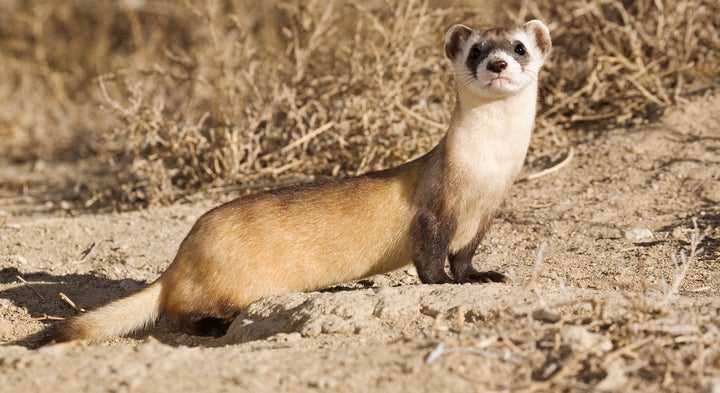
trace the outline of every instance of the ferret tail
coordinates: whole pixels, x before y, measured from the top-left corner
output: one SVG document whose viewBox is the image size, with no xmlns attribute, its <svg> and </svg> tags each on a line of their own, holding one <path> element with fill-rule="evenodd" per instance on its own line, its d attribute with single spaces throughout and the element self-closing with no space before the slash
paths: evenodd
<svg viewBox="0 0 720 393">
<path fill-rule="evenodd" d="M 85 340 L 93 342 L 103 341 L 116 336 L 123 336 L 154 323 L 158 317 L 163 307 L 161 299 L 162 281 L 158 280 L 142 290 L 130 296 L 123 298 L 91 311 L 65 320 L 48 328 L 38 334 L 39 338 L 36 345 L 44 345 L 50 343 L 56 343 L 75 340 Z"/>
</svg>

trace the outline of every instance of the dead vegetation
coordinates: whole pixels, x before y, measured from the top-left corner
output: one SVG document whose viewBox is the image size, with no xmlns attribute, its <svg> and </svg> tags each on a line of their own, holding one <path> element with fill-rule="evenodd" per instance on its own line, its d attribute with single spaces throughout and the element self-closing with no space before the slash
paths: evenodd
<svg viewBox="0 0 720 393">
<path fill-rule="evenodd" d="M 574 387 L 600 391 L 643 390 L 644 382 L 651 381 L 663 389 L 676 389 L 681 385 L 689 391 L 712 389 L 712 385 L 702 384 L 714 377 L 710 371 L 717 356 L 716 343 L 720 335 L 716 322 L 717 314 L 712 304 L 684 306 L 674 302 L 682 282 L 698 255 L 704 236 L 693 218 L 693 230 L 690 236 L 688 250 L 679 251 L 681 266 L 676 255 L 671 256 L 676 272 L 661 296 L 651 293 L 626 293 L 627 303 L 623 311 L 614 316 L 606 315 L 606 300 L 597 298 L 583 299 L 567 303 L 548 305 L 542 300 L 541 290 L 536 289 L 542 307 L 527 318 L 544 323 L 539 329 L 532 329 L 535 336 L 528 356 L 537 355 L 536 351 L 544 352 L 543 364 L 532 371 L 532 379 L 538 382 L 523 391 L 565 390 Z M 517 324 L 518 318 L 509 318 L 507 323 Z M 514 325 L 508 331 L 523 331 Z"/>
<path fill-rule="evenodd" d="M 546 68 L 544 104 L 539 116 L 538 138 L 556 141 L 568 137 L 566 131 L 579 132 L 640 124 L 656 121 L 666 108 L 716 85 L 720 70 L 720 56 L 717 49 L 720 45 L 720 20 L 717 15 L 720 10 L 716 1 L 625 1 L 611 0 L 595 1 L 581 0 L 563 3 L 553 2 L 527 3 L 513 20 L 520 21 L 529 16 L 539 17 L 550 21 L 554 47 L 551 63 Z"/>
<path fill-rule="evenodd" d="M 710 391 L 717 388 L 714 372 L 717 368 L 719 352 L 716 344 L 720 336 L 717 324 L 717 305 L 712 299 L 678 302 L 678 290 L 701 250 L 704 235 L 694 219 L 687 249 L 666 261 L 675 265 L 674 277 L 666 277 L 669 283 L 663 291 L 629 292 L 622 294 L 624 301 L 608 296 L 575 292 L 561 283 L 547 287 L 537 284 L 536 279 L 543 269 L 542 259 L 546 244 L 540 246 L 533 273 L 522 289 L 512 297 L 513 306 L 500 310 L 487 321 L 488 315 L 484 315 L 479 327 L 465 325 L 471 314 L 461 306 L 443 315 L 444 321 L 455 334 L 440 339 L 438 344 L 428 352 L 424 362 L 431 364 L 446 356 L 454 357 L 450 364 L 463 363 L 457 358 L 476 358 L 481 363 L 488 359 L 503 358 L 502 362 L 491 362 L 492 375 L 506 374 L 508 364 L 517 365 L 514 381 L 482 379 L 484 386 L 493 390 L 509 390 L 523 392 L 566 391 L 583 390 L 604 392 L 653 390 L 674 391 Z"/>
<path fill-rule="evenodd" d="M 709 0 L 623 1 L 520 2 L 507 7 L 507 13 L 480 20 L 473 8 L 433 6 L 420 0 L 364 6 L 356 3 L 307 1 L 301 4 L 278 2 L 256 7 L 254 15 L 243 1 L 183 2 L 102 2 L 95 6 L 76 0 L 10 3 L 0 17 L 0 50 L 7 61 L 2 76 L 0 126 L 2 155 L 18 161 L 95 155 L 116 179 L 110 187 L 87 186 L 77 197 L 81 207 L 125 209 L 174 201 L 194 191 L 244 191 L 325 176 L 351 175 L 392 166 L 424 153 L 443 134 L 454 99 L 450 85 L 452 77 L 441 50 L 443 32 L 450 24 L 462 21 L 484 25 L 517 23 L 535 17 L 548 21 L 553 33 L 554 51 L 542 77 L 542 99 L 532 158 L 556 155 L 558 150 L 589 131 L 653 121 L 670 105 L 714 86 L 720 73 L 720 46 L 717 3 Z"/>
</svg>

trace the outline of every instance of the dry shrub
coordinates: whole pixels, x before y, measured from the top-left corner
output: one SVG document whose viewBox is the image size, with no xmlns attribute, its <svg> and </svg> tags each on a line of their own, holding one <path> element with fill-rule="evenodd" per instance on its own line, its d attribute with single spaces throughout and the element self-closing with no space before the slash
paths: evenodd
<svg viewBox="0 0 720 393">
<path fill-rule="evenodd" d="M 392 166 L 422 154 L 443 134 L 454 99 L 450 69 L 442 53 L 442 37 L 448 26 L 461 22 L 482 26 L 519 23 L 536 16 L 550 23 L 555 49 L 541 77 L 541 105 L 530 159 L 553 155 L 586 132 L 656 120 L 665 108 L 717 84 L 720 73 L 719 5 L 711 0 L 637 1 L 581 0 L 559 3 L 546 0 L 508 4 L 508 19 L 500 20 L 503 13 L 459 7 L 450 2 L 403 1 L 359 3 L 338 1 L 270 2 L 255 4 L 248 0 L 146 2 L 142 1 L 98 2 L 60 0 L 48 3 L 36 1 L 2 3 L 0 15 L 0 50 L 6 63 L 1 69 L 0 155 L 20 159 L 57 156 L 74 157 L 90 152 L 101 158 L 106 171 L 117 175 L 116 186 L 98 189 L 84 206 L 131 208 L 172 201 L 198 191 L 243 191 L 324 176 L 351 175 Z"/>
<path fill-rule="evenodd" d="M 532 16 L 549 21 L 553 36 L 554 50 L 543 83 L 545 90 L 538 123 L 540 143 L 563 143 L 568 135 L 560 130 L 585 131 L 632 125 L 658 120 L 664 109 L 681 101 L 686 97 L 716 87 L 720 71 L 720 4 L 713 0 L 630 1 L 607 0 L 579 0 L 567 2 L 542 1 L 524 4 L 513 19 L 518 22 Z"/>
<path fill-rule="evenodd" d="M 442 135 L 454 99 L 447 62 L 442 56 L 442 35 L 448 25 L 462 20 L 486 26 L 500 21 L 479 21 L 471 9 L 433 9 L 421 1 L 390 3 L 369 10 L 361 6 L 309 1 L 301 6 L 278 3 L 284 23 L 280 47 L 270 54 L 254 34 L 234 22 L 232 7 L 223 14 L 210 7 L 193 11 L 208 29 L 206 41 L 166 60 L 180 58 L 193 70 L 180 78 L 190 84 L 175 106 L 159 105 L 156 100 L 169 89 L 157 89 L 153 79 L 168 77 L 162 72 L 128 74 L 126 78 L 151 87 L 145 92 L 156 97 L 136 106 L 135 114 L 123 115 L 123 124 L 114 134 L 120 139 L 128 138 L 135 149 L 128 157 L 133 164 L 122 171 L 123 186 L 119 199 L 127 204 L 168 202 L 187 192 L 223 186 L 219 190 L 256 188 L 322 176 L 350 175 L 392 166 L 423 153 Z M 556 48 L 542 78 L 542 102 L 532 157 L 539 157 L 567 144 L 573 139 L 566 130 L 595 130 L 656 120 L 665 108 L 716 83 L 720 67 L 716 3 L 706 0 L 687 0 L 665 3 L 580 0 L 562 4 L 546 1 L 519 4 L 509 18 L 515 24 L 536 16 L 550 22 Z M 155 121 L 143 121 L 151 112 Z"/>
<path fill-rule="evenodd" d="M 529 360 L 532 382 L 522 391 L 571 391 L 579 389 L 597 391 L 644 391 L 662 389 L 696 391 L 709 388 L 708 380 L 714 376 L 717 368 L 718 354 L 717 342 L 719 337 L 717 304 L 710 300 L 704 301 L 686 294 L 684 299 L 677 299 L 688 270 L 694 268 L 708 229 L 701 231 L 695 218 L 687 248 L 672 256 L 675 272 L 661 294 L 649 289 L 643 269 L 640 278 L 643 292 L 621 291 L 625 304 L 610 305 L 611 295 L 601 298 L 596 295 L 582 299 L 582 295 L 553 304 L 544 298 L 545 290 L 534 282 L 542 265 L 543 246 L 538 255 L 534 273 L 524 290 L 537 296 L 539 307 L 526 315 L 513 311 L 502 313 L 494 330 L 501 332 L 512 332 L 513 353 Z M 519 296 L 519 303 L 527 303 L 528 296 Z M 521 372 L 527 372 L 527 368 L 520 367 Z"/>
<path fill-rule="evenodd" d="M 302 7 L 283 3 L 279 9 L 287 23 L 281 31 L 284 48 L 267 48 L 236 17 L 231 3 L 220 13 L 218 4 L 192 9 L 197 36 L 193 38 L 202 44 L 187 48 L 168 49 L 152 68 L 127 70 L 101 79 L 104 93 L 121 121 L 113 134 L 116 140 L 130 142 L 122 157 L 129 165 L 121 170 L 120 202 L 130 205 L 172 201 L 185 192 L 211 187 L 247 189 L 307 179 L 311 176 L 331 176 L 360 173 L 395 165 L 427 151 L 443 133 L 449 112 L 452 90 L 446 88 L 451 79 L 442 57 L 442 35 L 447 23 L 444 10 L 430 10 L 426 2 L 412 1 L 369 10 L 358 4 L 348 5 L 312 1 Z"/>
<path fill-rule="evenodd" d="M 8 1 L 0 3 L 0 55 L 2 59 L 0 93 L 0 157 L 21 161 L 65 157 L 74 159 L 89 152 L 105 149 L 92 137 L 106 131 L 113 122 L 113 117 L 106 113 L 98 112 L 92 98 L 97 91 L 94 80 L 97 76 L 133 62 L 140 63 L 160 48 L 184 37 L 168 23 L 169 18 L 135 14 L 121 2 L 70 0 L 49 1 Z M 147 24 L 153 25 L 156 32 L 143 37 L 136 35 Z"/>
</svg>

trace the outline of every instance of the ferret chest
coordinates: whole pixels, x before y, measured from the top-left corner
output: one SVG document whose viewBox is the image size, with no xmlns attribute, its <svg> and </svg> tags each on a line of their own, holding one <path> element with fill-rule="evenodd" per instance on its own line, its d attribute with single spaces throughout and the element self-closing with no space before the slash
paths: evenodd
<svg viewBox="0 0 720 393">
<path fill-rule="evenodd" d="M 455 230 L 449 248 L 449 252 L 455 252 L 472 242 L 480 231 L 485 228 L 502 202 L 513 180 L 507 171 L 497 171 L 493 172 L 469 172 L 464 176 L 458 178 L 457 186 L 449 190 L 448 200 L 450 204 L 450 209 L 455 225 Z"/>
<path fill-rule="evenodd" d="M 475 239 L 479 232 L 485 229 L 504 199 L 523 164 L 529 143 L 532 126 L 532 116 L 511 116 L 506 113 L 510 108 L 496 107 L 468 113 L 458 124 L 452 135 L 448 135 L 448 182 L 444 191 L 448 206 L 455 222 L 455 231 L 450 244 L 450 252 L 455 252 L 469 244 Z"/>
</svg>

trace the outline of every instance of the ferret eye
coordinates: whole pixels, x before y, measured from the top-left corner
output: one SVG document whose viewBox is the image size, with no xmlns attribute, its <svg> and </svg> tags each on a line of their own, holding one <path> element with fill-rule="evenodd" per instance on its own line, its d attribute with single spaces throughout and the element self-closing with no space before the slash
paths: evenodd
<svg viewBox="0 0 720 393">
<path fill-rule="evenodd" d="M 515 46 L 514 51 L 515 53 L 521 56 L 523 56 L 527 53 L 526 52 L 524 45 L 521 43 L 519 43 Z"/>
<path fill-rule="evenodd" d="M 480 55 L 480 50 L 476 47 L 472 47 L 469 53 L 469 58 L 473 59 L 477 59 Z"/>
</svg>

